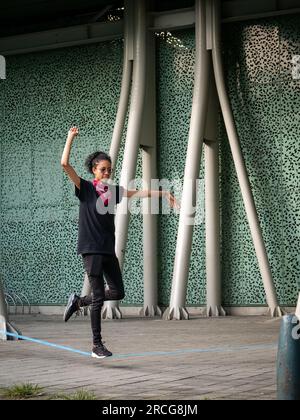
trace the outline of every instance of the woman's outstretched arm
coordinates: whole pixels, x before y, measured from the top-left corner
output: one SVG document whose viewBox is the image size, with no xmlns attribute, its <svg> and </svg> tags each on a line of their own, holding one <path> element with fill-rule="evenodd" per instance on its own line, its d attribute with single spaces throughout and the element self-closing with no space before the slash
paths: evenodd
<svg viewBox="0 0 300 420">
<path fill-rule="evenodd" d="M 69 158 L 73 141 L 76 136 L 78 135 L 79 131 L 77 127 L 72 127 L 69 131 L 67 138 L 67 139 L 61 160 L 61 165 L 63 169 L 66 173 L 71 181 L 75 184 L 78 189 L 80 189 L 80 179 L 73 167 L 69 164 Z"/>
<path fill-rule="evenodd" d="M 180 209 L 180 204 L 170 192 L 166 191 L 146 190 L 124 190 L 124 196 L 130 198 L 134 197 L 135 198 L 145 198 L 158 197 L 162 197 L 166 198 L 169 203 L 170 207 Z"/>
</svg>

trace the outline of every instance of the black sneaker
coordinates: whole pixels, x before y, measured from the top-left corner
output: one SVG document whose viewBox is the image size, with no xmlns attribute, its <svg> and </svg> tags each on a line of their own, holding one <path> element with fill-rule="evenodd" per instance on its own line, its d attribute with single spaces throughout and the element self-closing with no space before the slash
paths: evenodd
<svg viewBox="0 0 300 420">
<path fill-rule="evenodd" d="M 112 356 L 112 353 L 101 343 L 102 344 L 93 347 L 92 353 L 92 357 L 95 358 L 101 359 L 103 358 Z"/>
<path fill-rule="evenodd" d="M 72 315 L 76 312 L 80 310 L 79 302 L 81 298 L 74 293 L 72 293 L 69 298 L 68 302 L 66 306 L 63 318 L 63 319 L 66 323 Z"/>
</svg>

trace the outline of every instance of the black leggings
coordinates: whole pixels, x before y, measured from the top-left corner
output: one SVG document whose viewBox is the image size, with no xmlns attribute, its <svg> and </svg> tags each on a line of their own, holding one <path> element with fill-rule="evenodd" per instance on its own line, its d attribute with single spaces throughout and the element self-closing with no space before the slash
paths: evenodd
<svg viewBox="0 0 300 420">
<path fill-rule="evenodd" d="M 93 336 L 93 344 L 96 346 L 100 344 L 102 340 L 101 333 L 101 311 L 104 301 L 117 300 L 122 300 L 124 297 L 124 287 L 119 262 L 116 255 L 92 254 L 83 254 L 83 263 L 88 276 L 92 291 L 92 295 L 83 297 L 80 300 L 80 306 L 87 306 L 91 305 L 91 324 Z M 108 287 L 109 288 L 105 288 L 104 279 L 104 274 Z"/>
</svg>

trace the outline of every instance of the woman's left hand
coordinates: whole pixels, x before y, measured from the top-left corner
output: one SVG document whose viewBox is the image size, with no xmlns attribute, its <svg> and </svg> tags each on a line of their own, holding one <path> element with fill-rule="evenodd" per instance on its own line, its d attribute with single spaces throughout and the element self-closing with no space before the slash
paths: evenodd
<svg viewBox="0 0 300 420">
<path fill-rule="evenodd" d="M 166 197 L 169 203 L 170 207 L 175 208 L 179 210 L 180 210 L 180 205 L 179 203 L 171 193 L 167 193 L 166 196 Z"/>
</svg>

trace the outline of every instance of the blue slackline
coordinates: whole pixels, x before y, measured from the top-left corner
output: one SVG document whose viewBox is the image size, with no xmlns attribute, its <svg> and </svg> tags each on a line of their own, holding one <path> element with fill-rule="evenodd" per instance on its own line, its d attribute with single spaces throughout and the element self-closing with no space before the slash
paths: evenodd
<svg viewBox="0 0 300 420">
<path fill-rule="evenodd" d="M 158 351 L 154 352 L 134 353 L 114 355 L 108 359 L 122 359 L 134 357 L 165 356 L 176 356 L 182 354 L 209 353 L 215 353 L 232 352 L 246 350 L 259 350 L 276 349 L 278 345 L 274 344 L 260 344 L 258 345 L 243 346 L 229 347 L 222 347 L 203 349 L 184 349 L 172 351 Z M 32 338 L 0 330 L 0 334 L 4 334 L 10 337 L 13 337 L 18 339 L 35 343 L 59 349 L 68 351 L 85 356 L 91 357 L 91 352 L 86 352 L 69 347 L 59 345 L 45 341 Z"/>
<path fill-rule="evenodd" d="M 35 343 L 52 347 L 63 350 L 65 350 L 80 354 L 86 356 L 91 356 L 91 353 L 85 352 L 69 347 L 59 345 L 45 341 L 32 338 L 21 335 L 0 330 L 0 334 L 4 334 L 10 337 L 13 337 L 21 340 L 28 341 Z"/>
</svg>

